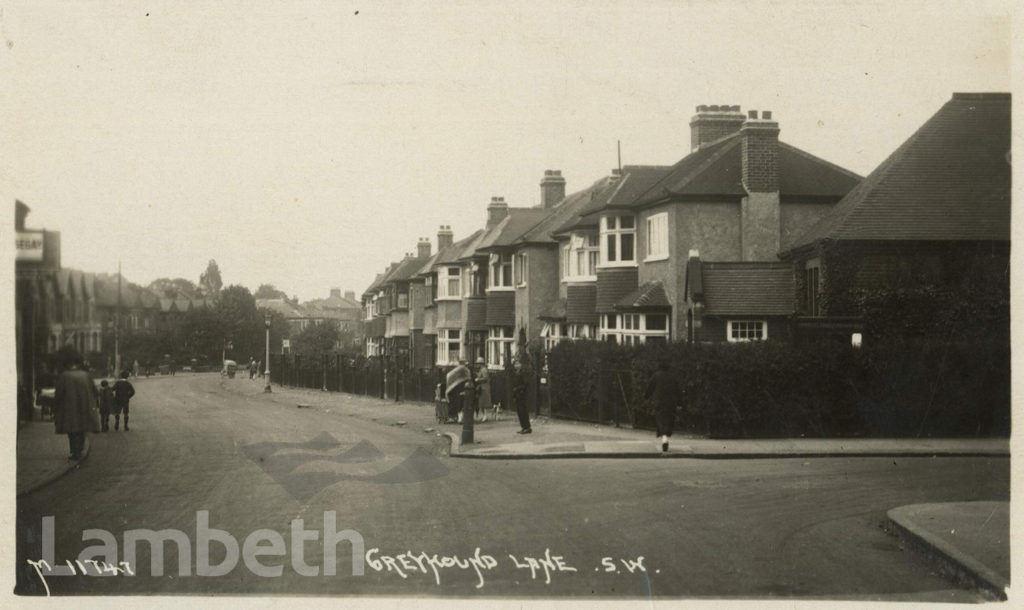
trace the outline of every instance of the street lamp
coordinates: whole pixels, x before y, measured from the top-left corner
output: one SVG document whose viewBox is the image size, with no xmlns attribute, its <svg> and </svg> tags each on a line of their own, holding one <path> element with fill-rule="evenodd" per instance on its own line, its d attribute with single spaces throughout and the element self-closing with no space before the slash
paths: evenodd
<svg viewBox="0 0 1024 610">
<path fill-rule="evenodd" d="M 271 386 L 269 364 L 269 333 L 271 326 L 272 319 L 269 311 L 265 316 L 266 339 L 265 350 L 265 371 L 266 385 L 263 393 L 272 393 Z"/>
</svg>

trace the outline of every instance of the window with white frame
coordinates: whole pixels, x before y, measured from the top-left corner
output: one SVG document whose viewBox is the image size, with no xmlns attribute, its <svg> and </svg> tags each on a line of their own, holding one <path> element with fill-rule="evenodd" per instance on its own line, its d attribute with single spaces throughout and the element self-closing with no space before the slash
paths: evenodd
<svg viewBox="0 0 1024 610">
<path fill-rule="evenodd" d="M 505 365 L 506 351 L 514 356 L 515 352 L 514 333 L 514 327 L 490 327 L 487 342 L 487 364 L 489 368 L 503 368 Z"/>
<path fill-rule="evenodd" d="M 382 339 L 378 337 L 368 337 L 366 340 L 366 357 L 380 356 L 381 352 L 381 343 Z"/>
<path fill-rule="evenodd" d="M 437 296 L 438 300 L 451 299 L 459 299 L 461 296 L 461 268 L 458 266 L 441 267 L 438 271 L 437 290 Z"/>
<path fill-rule="evenodd" d="M 662 260 L 667 259 L 669 255 L 668 244 L 668 216 L 667 212 L 662 212 L 648 217 L 646 221 L 647 236 L 646 249 L 646 256 L 645 260 L 650 261 Z"/>
<path fill-rule="evenodd" d="M 635 264 L 635 218 L 630 214 L 601 217 L 601 264 L 607 266 L 630 266 Z"/>
<path fill-rule="evenodd" d="M 505 289 L 514 287 L 512 274 L 513 262 L 513 256 L 509 253 L 492 253 L 489 258 L 489 266 L 488 289 Z"/>
<path fill-rule="evenodd" d="M 568 243 L 563 250 L 563 279 L 570 281 L 592 281 L 596 279 L 596 271 L 600 258 L 600 236 L 596 234 L 587 235 L 581 234 L 572 234 Z"/>
<path fill-rule="evenodd" d="M 513 272 L 515 285 L 521 287 L 527 284 L 528 271 L 527 262 L 527 253 L 517 253 L 513 259 Z"/>
<path fill-rule="evenodd" d="M 634 345 L 653 342 L 667 342 L 669 337 L 669 327 L 667 314 L 643 313 L 625 313 L 621 314 L 603 314 L 600 318 L 599 339 L 624 345 Z"/>
<path fill-rule="evenodd" d="M 805 309 L 808 316 L 816 317 L 821 315 L 820 298 L 820 259 L 812 259 L 805 264 L 804 276 L 805 282 Z"/>
<path fill-rule="evenodd" d="M 568 324 L 568 335 L 571 340 L 590 339 L 595 336 L 594 330 L 590 324 Z"/>
<path fill-rule="evenodd" d="M 554 322 L 555 323 L 545 323 L 542 328 L 541 333 L 541 337 L 544 343 L 544 349 L 548 351 L 552 350 L 558 343 L 569 339 L 568 334 L 567 324 Z"/>
<path fill-rule="evenodd" d="M 738 342 L 761 341 L 767 339 L 767 323 L 763 320 L 729 320 L 727 324 L 727 338 L 728 342 Z"/>
<path fill-rule="evenodd" d="M 407 309 L 409 305 L 409 294 L 406 292 L 399 292 L 397 295 L 397 308 L 402 309 Z"/>
<path fill-rule="evenodd" d="M 440 365 L 457 364 L 460 358 L 461 350 L 461 333 L 459 329 L 437 329 L 436 358 L 436 363 Z"/>
</svg>

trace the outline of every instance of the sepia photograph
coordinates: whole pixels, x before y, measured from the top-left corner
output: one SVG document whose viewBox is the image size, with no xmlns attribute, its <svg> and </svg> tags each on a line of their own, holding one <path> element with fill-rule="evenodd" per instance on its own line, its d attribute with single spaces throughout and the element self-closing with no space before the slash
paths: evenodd
<svg viewBox="0 0 1024 610">
<path fill-rule="evenodd" d="M 3 595 L 8 608 L 38 603 L 275 606 L 341 604 L 379 607 L 793 605 L 813 607 L 1011 603 L 1011 221 L 1014 4 L 846 0 L 472 2 L 0 0 L 0 197 L 15 216 L 0 232 L 5 265 L 4 377 L 16 426 L 3 435 L 5 558 Z"/>
</svg>

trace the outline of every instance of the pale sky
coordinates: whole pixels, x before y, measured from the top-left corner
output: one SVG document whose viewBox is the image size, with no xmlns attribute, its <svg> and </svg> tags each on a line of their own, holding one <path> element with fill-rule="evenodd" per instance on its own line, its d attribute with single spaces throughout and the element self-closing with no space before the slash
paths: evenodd
<svg viewBox="0 0 1024 610">
<path fill-rule="evenodd" d="M 0 3 L 0 194 L 10 207 L 19 198 L 31 207 L 28 226 L 62 231 L 62 264 L 87 271 L 114 272 L 120 258 L 126 277 L 143 285 L 161 276 L 197 280 L 211 258 L 218 262 L 226 285 L 271 283 L 302 300 L 326 296 L 332 286 L 360 293 L 388 263 L 413 250 L 420 236 L 435 242 L 438 225 L 451 224 L 457 240 L 483 225 L 490 196 L 499 195 L 515 206 L 536 205 L 544 169 L 562 169 L 569 192 L 584 188 L 616 167 L 616 140 L 620 140 L 623 164 L 671 164 L 689 153 L 689 121 L 697 104 L 734 104 L 775 113 L 784 141 L 860 174 L 867 174 L 957 91 L 1010 91 L 1010 3 L 972 3 L 973 8 L 942 9 L 940 4 L 768 2 L 409 3 L 351 2 L 45 2 L 33 0 Z"/>
</svg>

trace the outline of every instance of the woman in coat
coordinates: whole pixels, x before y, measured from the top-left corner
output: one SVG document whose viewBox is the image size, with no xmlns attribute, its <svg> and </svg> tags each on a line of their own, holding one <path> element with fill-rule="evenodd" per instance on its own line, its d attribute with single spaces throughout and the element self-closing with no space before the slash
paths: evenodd
<svg viewBox="0 0 1024 610">
<path fill-rule="evenodd" d="M 66 349 L 62 355 L 64 369 L 55 382 L 54 411 L 55 433 L 67 435 L 69 439 L 70 453 L 68 460 L 80 460 L 84 449 L 85 432 L 99 432 L 99 419 L 94 411 L 97 407 L 98 392 L 90 375 L 84 370 L 82 358 L 74 349 Z"/>
<path fill-rule="evenodd" d="M 659 364 L 659 370 L 650 378 L 645 394 L 645 398 L 654 400 L 657 429 L 656 435 L 661 437 L 663 453 L 668 451 L 668 439 L 673 435 L 676 408 L 681 402 L 681 396 L 676 379 L 669 373 L 669 363 L 662 360 Z"/>
</svg>

